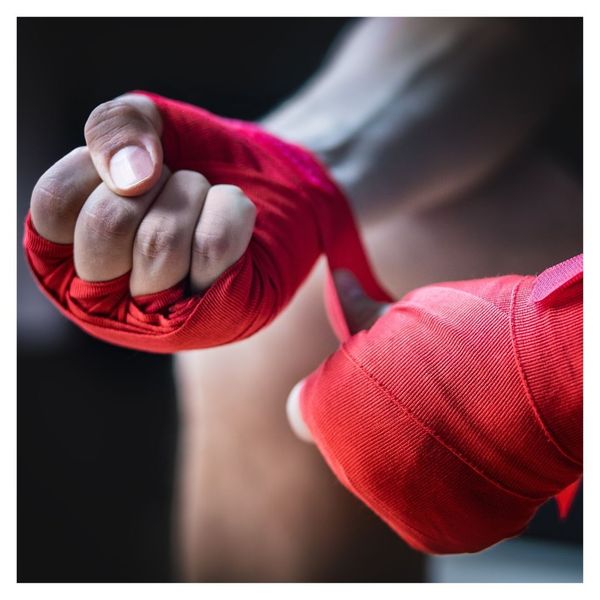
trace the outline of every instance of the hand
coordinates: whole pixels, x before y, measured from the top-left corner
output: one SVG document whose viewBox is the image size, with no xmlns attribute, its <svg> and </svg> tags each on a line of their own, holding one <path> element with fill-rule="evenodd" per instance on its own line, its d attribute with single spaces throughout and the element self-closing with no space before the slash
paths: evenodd
<svg viewBox="0 0 600 600">
<path fill-rule="evenodd" d="M 53 165 L 37 182 L 31 198 L 31 216 L 34 227 L 42 237 L 59 244 L 73 244 L 74 262 L 77 275 L 83 280 L 96 282 L 114 279 L 130 271 L 130 292 L 133 297 L 166 290 L 187 277 L 193 293 L 201 293 L 244 253 L 251 239 L 256 213 L 255 206 L 239 187 L 228 185 L 212 185 L 201 173 L 185 170 L 172 173 L 163 163 L 161 139 L 162 126 L 160 114 L 150 99 L 136 95 L 127 95 L 101 105 L 92 112 L 85 126 L 86 147 L 77 148 Z"/>
<path fill-rule="evenodd" d="M 582 470 L 582 344 L 581 281 L 570 275 L 565 278 L 565 292 L 539 304 L 533 291 L 544 278 L 510 276 L 436 284 L 414 290 L 391 306 L 371 301 L 347 274 L 337 277 L 339 293 L 353 336 L 289 394 L 288 415 L 293 429 L 303 440 L 314 441 L 337 477 L 416 549 L 437 553 L 474 552 L 523 531 L 539 506 L 577 480 Z M 566 262 L 553 269 L 560 274 L 567 272 Z"/>
</svg>

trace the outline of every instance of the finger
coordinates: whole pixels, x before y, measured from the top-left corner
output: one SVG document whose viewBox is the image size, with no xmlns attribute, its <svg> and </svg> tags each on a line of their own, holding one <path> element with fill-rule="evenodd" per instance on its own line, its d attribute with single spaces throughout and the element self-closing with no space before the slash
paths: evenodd
<svg viewBox="0 0 600 600">
<path fill-rule="evenodd" d="M 59 244 L 68 244 L 73 242 L 75 226 L 78 215 L 86 199 L 100 183 L 100 179 L 92 162 L 89 151 L 86 147 L 78 147 L 62 158 L 41 176 L 32 193 L 30 210 L 32 222 L 37 232 L 46 239 Z"/>
<path fill-rule="evenodd" d="M 89 281 L 107 281 L 123 275 L 131 269 L 133 246 L 136 231 L 146 212 L 161 189 L 170 174 L 165 166 L 163 173 L 155 186 L 148 193 L 136 198 L 129 198 L 118 196 L 109 189 L 105 183 L 101 183 L 90 195 L 80 212 L 75 226 L 74 247 L 74 259 L 76 271 L 80 278 Z"/>
<path fill-rule="evenodd" d="M 391 304 L 376 301 L 367 296 L 358 281 L 350 271 L 344 270 L 338 270 L 333 273 L 333 276 L 343 310 L 351 333 L 353 334 L 359 331 L 370 328 L 378 318 L 384 314 L 389 308 Z"/>
<path fill-rule="evenodd" d="M 190 273 L 190 280 L 192 291 L 198 293 L 209 287 L 220 275 L 243 255 L 251 239 L 256 215 L 256 207 L 239 187 L 228 185 L 216 185 L 209 189 L 195 233 L 192 248 L 192 259 Z"/>
<path fill-rule="evenodd" d="M 199 173 L 182 170 L 172 175 L 144 217 L 136 233 L 133 254 L 133 264 L 130 281 L 131 296 L 136 296 L 153 293 L 170 288 L 188 275 L 190 269 L 192 241 L 197 222 L 210 186 L 209 182 Z"/>
<path fill-rule="evenodd" d="M 162 124 L 159 111 L 151 100 L 143 96 L 130 94 L 115 99 L 100 105 L 91 113 L 85 125 L 85 138 L 94 164 L 103 181 L 113 193 L 125 196 L 135 196 L 148 192 L 160 178 L 163 157 L 161 139 Z"/>
<path fill-rule="evenodd" d="M 304 441 L 314 443 L 313 437 L 305 422 L 301 412 L 301 391 L 305 381 L 301 381 L 296 384 L 289 394 L 286 406 L 287 417 L 291 428 L 298 438 Z"/>
</svg>

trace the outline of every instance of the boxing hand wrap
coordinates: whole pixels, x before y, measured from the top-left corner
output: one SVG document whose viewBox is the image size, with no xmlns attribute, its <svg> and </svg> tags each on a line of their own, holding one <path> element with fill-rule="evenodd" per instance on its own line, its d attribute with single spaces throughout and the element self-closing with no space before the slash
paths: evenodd
<svg viewBox="0 0 600 600">
<path fill-rule="evenodd" d="M 256 205 L 257 215 L 253 235 L 245 254 L 201 295 L 189 295 L 185 280 L 170 289 L 154 294 L 132 298 L 129 293 L 129 273 L 108 282 L 86 282 L 77 277 L 74 266 L 72 245 L 55 244 L 44 239 L 35 230 L 28 215 L 24 243 L 27 258 L 37 284 L 63 314 L 87 332 L 110 343 L 151 352 L 168 352 L 216 346 L 246 338 L 265 326 L 285 307 L 308 274 L 320 254 L 325 253 L 331 268 L 347 268 L 353 272 L 370 295 L 381 300 L 389 299 L 372 274 L 346 199 L 314 157 L 302 148 L 279 140 L 253 124 L 218 117 L 202 109 L 145 92 L 136 92 L 145 94 L 155 103 L 162 117 L 164 162 L 173 171 L 184 169 L 200 172 L 213 184 L 238 185 Z M 328 310 L 334 315 L 342 314 L 329 274 L 328 279 Z M 340 336 L 348 333 L 343 320 L 335 318 Z"/>
<path fill-rule="evenodd" d="M 582 259 L 581 255 L 544 272 L 538 278 L 513 276 L 431 285 L 409 292 L 370 328 L 350 338 L 304 382 L 300 400 L 301 413 L 325 459 L 343 484 L 382 518 L 414 548 L 433 553 L 474 552 L 521 532 L 542 503 L 557 493 L 571 494 L 582 469 Z"/>
<path fill-rule="evenodd" d="M 542 502 L 565 488 L 560 497 L 567 500 L 581 471 L 581 272 L 576 261 L 558 266 L 536 279 L 516 276 L 430 286 L 409 293 L 370 329 L 351 338 L 329 271 L 326 284 L 326 304 L 334 328 L 345 344 L 309 378 L 301 393 L 303 415 L 325 457 L 339 478 L 414 547 L 431 552 L 475 551 L 521 531 Z M 251 124 L 217 117 L 196 107 L 148 94 L 162 114 L 164 163 L 173 171 L 187 169 L 201 172 L 213 184 L 237 184 L 257 206 L 256 226 L 247 252 L 201 295 L 190 295 L 185 281 L 164 292 L 133 298 L 129 294 L 129 273 L 109 282 L 92 283 L 79 279 L 74 268 L 72 246 L 52 243 L 40 237 L 27 217 L 24 246 L 36 282 L 61 312 L 87 332 L 110 343 L 146 351 L 167 352 L 215 346 L 249 337 L 272 320 L 287 304 L 322 252 L 326 254 L 330 268 L 346 268 L 354 273 L 369 296 L 380 301 L 390 301 L 371 273 L 347 201 L 316 160 L 305 150 L 279 140 Z"/>
</svg>

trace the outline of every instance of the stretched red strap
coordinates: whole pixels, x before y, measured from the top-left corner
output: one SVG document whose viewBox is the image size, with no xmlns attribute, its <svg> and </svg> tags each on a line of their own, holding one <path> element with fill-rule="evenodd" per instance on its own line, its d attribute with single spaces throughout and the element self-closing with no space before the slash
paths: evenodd
<svg viewBox="0 0 600 600">
<path fill-rule="evenodd" d="M 201 296 L 190 296 L 184 282 L 157 294 L 133 298 L 128 293 L 129 273 L 110 282 L 92 283 L 79 279 L 74 270 L 71 245 L 63 246 L 43 240 L 35 231 L 29 218 L 26 226 L 25 247 L 28 260 L 38 284 L 63 314 L 89 333 L 111 343 L 149 352 L 169 352 L 220 345 L 248 337 L 269 323 L 287 304 L 310 271 L 320 254 L 326 253 L 330 269 L 345 268 L 353 271 L 368 294 L 379 300 L 389 300 L 389 296 L 376 281 L 363 248 L 350 208 L 344 196 L 314 157 L 302 148 L 281 141 L 253 124 L 218 117 L 200 108 L 141 91 L 154 101 L 162 116 L 164 160 L 171 170 L 189 169 L 200 172 L 213 184 L 226 183 L 240 186 L 257 207 L 256 226 L 246 253 Z M 326 305 L 337 334 L 343 339 L 350 335 L 329 273 L 327 282 Z"/>
</svg>

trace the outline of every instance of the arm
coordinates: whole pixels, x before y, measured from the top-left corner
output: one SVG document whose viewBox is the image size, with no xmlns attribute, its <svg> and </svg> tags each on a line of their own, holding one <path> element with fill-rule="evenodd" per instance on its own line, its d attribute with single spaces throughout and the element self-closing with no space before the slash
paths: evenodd
<svg viewBox="0 0 600 600">
<path fill-rule="evenodd" d="M 322 306 L 323 263 L 311 275 L 290 306 L 274 323 L 249 340 L 220 348 L 178 355 L 176 360 L 182 415 L 181 457 L 177 517 L 181 561 L 186 577 L 202 579 L 227 571 L 228 577 L 297 580 L 302 577 L 321 581 L 332 575 L 347 580 L 401 580 L 418 574 L 420 560 L 346 495 L 327 476 L 315 454 L 289 438 L 282 417 L 282 398 L 297 380 L 337 348 Z M 434 211 L 419 220 L 394 208 L 389 219 L 365 227 L 371 258 L 385 282 L 398 294 L 437 280 L 516 271 L 532 272 L 579 250 L 578 188 L 553 166 L 536 158 L 492 181 L 491 189 L 468 195 L 436 215 Z M 343 83 L 352 87 L 352 59 L 344 60 L 343 51 L 358 42 L 358 32 L 388 27 L 383 19 L 376 25 L 371 21 L 361 22 L 335 50 L 329 63 L 307 87 L 262 122 L 270 131 L 311 148 L 331 167 L 346 190 L 351 169 L 338 160 L 337 167 L 321 148 L 319 131 L 333 135 L 340 130 L 333 120 L 355 96 L 335 89 Z M 330 78 L 331 65 L 345 62 L 344 77 Z M 365 94 L 351 106 L 356 114 L 371 95 Z M 366 212 L 358 206 L 358 218 L 364 222 Z M 377 171 L 366 171 L 375 185 Z M 328 92 L 319 84 L 330 81 Z M 444 166 L 444 157 L 440 150 L 439 163 Z M 427 130 L 420 120 L 420 132 Z M 428 186 L 427 178 L 418 184 Z"/>
<path fill-rule="evenodd" d="M 362 295 L 358 285 L 346 282 L 340 290 L 355 333 L 291 394 L 288 411 L 293 429 L 304 439 L 314 439 L 336 477 L 414 548 L 433 553 L 476 552 L 523 531 L 539 506 L 574 483 L 582 473 L 582 389 L 583 377 L 582 326 L 583 258 L 581 254 L 546 270 L 537 277 L 512 275 L 429 285 L 410 292 L 388 308 Z"/>
<path fill-rule="evenodd" d="M 340 42 L 324 66 L 303 89 L 265 119 L 263 124 L 278 136 L 303 144 L 318 154 L 349 197 L 360 217 L 383 215 L 391 202 L 419 210 L 457 197 L 489 176 L 523 143 L 579 76 L 572 63 L 580 50 L 576 36 L 567 34 L 581 25 L 575 20 L 560 24 L 560 45 L 557 41 L 556 22 L 551 19 L 387 18 L 359 21 Z"/>
</svg>

